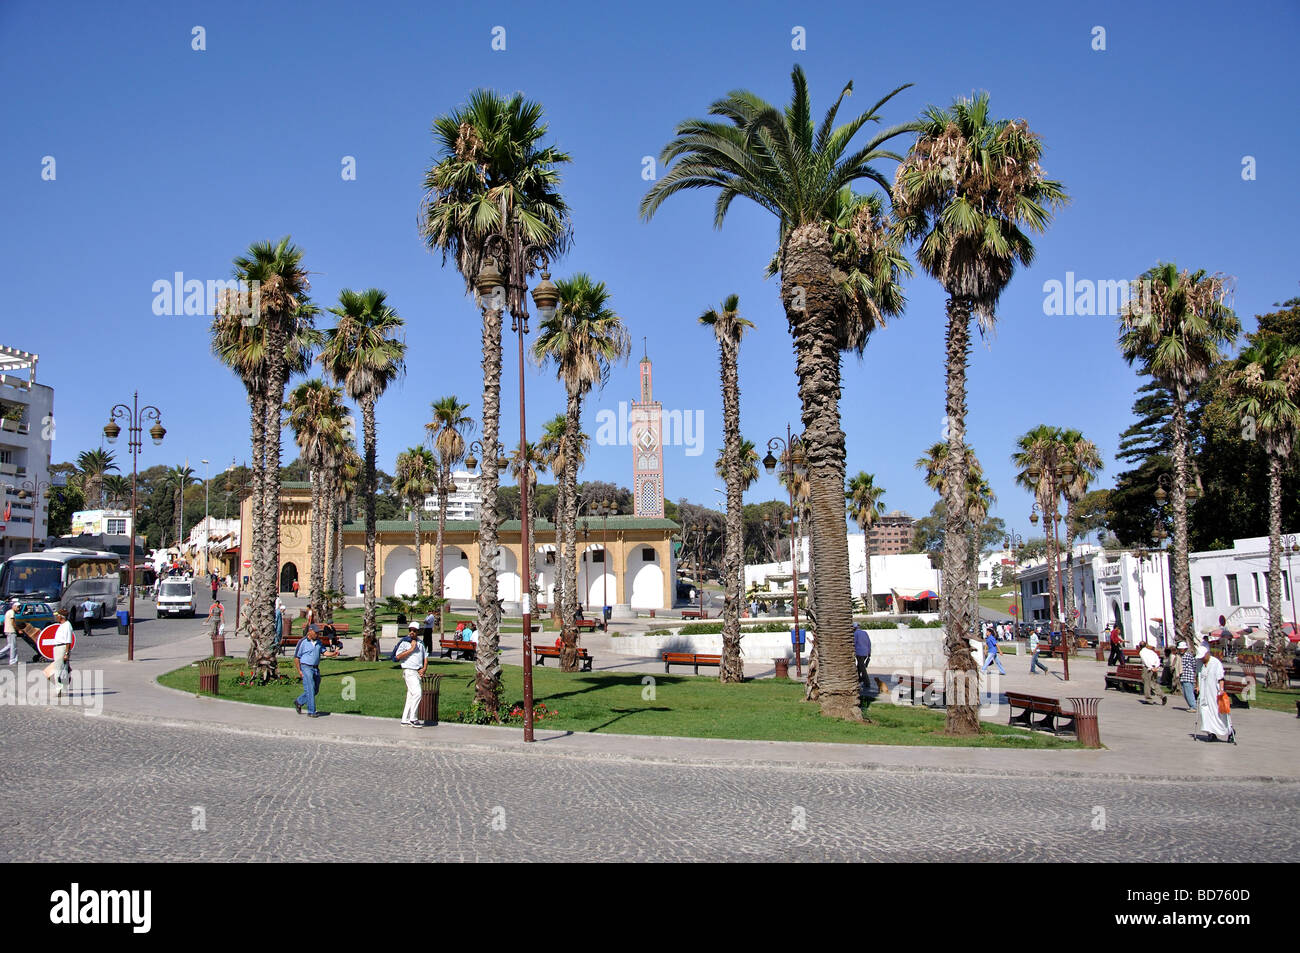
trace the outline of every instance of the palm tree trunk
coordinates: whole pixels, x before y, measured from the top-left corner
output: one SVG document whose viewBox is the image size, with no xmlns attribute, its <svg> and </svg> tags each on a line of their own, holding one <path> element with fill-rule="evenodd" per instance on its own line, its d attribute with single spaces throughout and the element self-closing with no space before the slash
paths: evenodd
<svg viewBox="0 0 1300 953">
<path fill-rule="evenodd" d="M 263 491 L 264 532 L 255 618 L 259 632 L 265 633 L 266 642 L 264 654 L 259 655 L 258 670 L 265 679 L 277 669 L 275 657 L 269 650 L 274 620 L 274 604 L 279 582 L 280 502 L 280 471 L 282 412 L 288 370 L 285 358 L 286 333 L 280 321 L 273 319 L 267 333 L 267 391 L 265 408 L 265 469 Z"/>
<path fill-rule="evenodd" d="M 1066 538 L 1065 543 L 1066 554 L 1065 565 L 1066 571 L 1065 618 L 1063 640 L 1067 653 L 1073 653 L 1076 643 L 1076 625 L 1075 581 L 1073 559 L 1073 545 L 1075 522 L 1075 501 L 1067 496 L 1066 508 L 1065 531 Z"/>
<path fill-rule="evenodd" d="M 376 518 L 375 497 L 377 490 L 376 465 L 375 394 L 369 393 L 362 397 L 364 448 L 363 476 L 365 516 L 365 544 L 364 567 L 365 589 L 363 615 L 363 640 L 360 661 L 376 661 L 380 655 L 376 627 L 376 536 Z"/>
<path fill-rule="evenodd" d="M 564 599 L 566 570 L 566 534 L 564 525 L 566 513 L 567 486 L 563 466 L 556 474 L 557 491 L 553 516 L 553 523 L 555 527 L 555 556 L 556 560 L 554 590 L 550 600 L 551 614 L 557 618 Z M 565 447 L 561 446 L 561 460 Z M 575 526 L 575 552 L 576 550 L 576 524 Z"/>
<path fill-rule="evenodd" d="M 422 553 L 422 541 L 420 519 L 420 503 L 415 503 L 413 509 L 413 515 L 415 550 L 417 575 L 417 597 L 423 597 L 425 593 Z"/>
<path fill-rule="evenodd" d="M 561 671 L 578 672 L 578 638 L 575 622 L 577 603 L 576 580 L 576 502 L 577 450 L 581 425 L 581 395 L 575 390 L 568 390 L 566 403 L 565 452 L 564 480 L 566 487 L 564 522 L 565 546 L 563 565 L 565 580 L 560 618 L 562 645 L 560 663 Z M 602 565 L 602 572 L 608 572 L 610 564 L 607 552 Z"/>
<path fill-rule="evenodd" d="M 311 557 L 309 603 L 318 619 L 323 618 L 323 603 L 325 556 L 324 497 L 322 484 L 325 477 L 320 467 L 313 467 L 310 472 L 311 492 L 311 512 L 310 535 Z"/>
<path fill-rule="evenodd" d="M 1187 478 L 1187 444 L 1186 391 L 1182 385 L 1175 385 L 1171 432 L 1173 475 L 1172 507 L 1173 511 L 1173 565 L 1171 569 L 1174 618 L 1177 639 L 1194 646 L 1193 622 L 1188 557 L 1188 533 L 1186 500 Z M 1143 619 L 1143 634 L 1145 638 L 1147 621 Z"/>
<path fill-rule="evenodd" d="M 324 532 L 327 544 L 327 554 L 325 570 L 325 588 L 332 592 L 338 591 L 335 581 L 339 559 L 338 540 L 336 531 L 338 503 L 337 496 L 336 477 L 332 467 L 325 471 L 325 484 L 324 488 L 325 504 Z M 334 608 L 334 596 L 327 600 L 324 617 L 332 621 Z"/>
<path fill-rule="evenodd" d="M 438 492 L 439 496 L 439 510 L 436 540 L 436 577 L 437 581 L 435 595 L 441 599 L 445 594 L 445 571 L 443 550 L 444 546 L 447 500 L 448 496 L 447 481 L 447 473 L 448 467 L 444 466 L 440 468 Z M 443 607 L 440 603 L 436 611 L 437 615 L 439 632 L 442 633 Z"/>
<path fill-rule="evenodd" d="M 864 529 L 865 581 L 865 597 L 866 613 L 870 615 L 874 614 L 874 598 L 872 588 L 871 563 L 872 549 L 869 529 Z"/>
<path fill-rule="evenodd" d="M 819 658 L 819 701 L 823 715 L 857 721 L 862 719 L 854 646 L 845 509 L 845 437 L 839 423 L 840 367 L 837 327 L 838 288 L 832 274 L 830 241 L 823 227 L 814 224 L 798 226 L 788 238 L 782 253 L 782 298 L 794 338 L 811 501 L 813 548 L 820 562 L 812 582 L 817 612 L 816 646 Z"/>
<path fill-rule="evenodd" d="M 723 683 L 744 681 L 744 670 L 741 655 L 740 611 L 742 598 L 740 580 L 743 558 L 743 502 L 737 346 L 733 340 L 720 341 L 727 504 L 723 567 L 725 585 L 722 638 L 722 654 L 719 677 Z"/>
<path fill-rule="evenodd" d="M 1283 458 L 1275 453 L 1269 453 L 1269 569 L 1268 573 L 1269 635 L 1266 659 L 1267 665 L 1267 688 L 1285 690 L 1288 686 L 1288 639 L 1283 630 L 1281 607 L 1282 603 L 1281 580 L 1281 519 Z M 1295 580 L 1291 580 L 1290 585 L 1295 586 Z"/>
<path fill-rule="evenodd" d="M 262 618 L 256 608 L 261 584 L 262 549 L 264 545 L 265 527 L 263 507 L 265 479 L 265 394 L 256 390 L 249 390 L 252 461 L 250 488 L 250 535 L 246 551 L 255 568 L 252 577 L 253 584 L 250 588 L 244 611 L 248 620 L 248 633 L 250 641 L 246 662 L 253 668 L 259 657 L 265 654 L 270 642 L 271 628 L 262 629 L 259 624 Z M 236 625 L 244 623 L 244 619 L 238 619 Z"/>
<path fill-rule="evenodd" d="M 968 640 L 974 637 L 972 622 L 968 617 L 970 603 L 965 568 L 969 543 L 967 513 L 967 464 L 965 439 L 966 375 L 970 338 L 971 302 L 951 296 L 948 302 L 946 408 L 948 451 L 944 477 L 946 515 L 943 563 L 945 649 L 957 691 L 950 692 L 945 727 L 949 734 L 968 735 L 979 732 L 977 708 L 971 690 L 975 683 L 975 666 Z"/>
<path fill-rule="evenodd" d="M 483 313 L 482 364 L 484 384 L 482 401 L 483 451 L 480 485 L 482 498 L 479 540 L 479 584 L 477 596 L 479 632 L 479 642 L 476 658 L 475 702 L 481 704 L 495 716 L 498 710 L 501 681 L 501 666 L 499 652 L 499 628 L 500 610 L 497 600 L 497 578 L 495 564 L 499 551 L 498 472 L 495 459 L 498 452 L 501 368 L 502 364 L 502 310 L 491 307 Z"/>
</svg>

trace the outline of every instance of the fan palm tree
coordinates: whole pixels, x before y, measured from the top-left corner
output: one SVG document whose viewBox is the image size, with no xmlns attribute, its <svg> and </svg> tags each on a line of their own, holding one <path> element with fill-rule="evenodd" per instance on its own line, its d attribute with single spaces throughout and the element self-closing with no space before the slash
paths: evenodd
<svg viewBox="0 0 1300 953">
<path fill-rule="evenodd" d="M 100 448 L 81 452 L 78 456 L 76 463 L 81 479 L 81 487 L 87 505 L 97 504 L 102 506 L 104 501 L 104 482 L 108 472 L 118 470 L 113 452 Z"/>
<path fill-rule="evenodd" d="M 565 413 L 559 413 L 543 425 L 543 434 L 537 444 L 538 452 L 546 468 L 557 475 L 555 502 L 552 521 L 556 528 L 555 542 L 557 557 L 557 572 L 554 584 L 554 593 L 551 599 L 553 616 L 557 611 L 557 607 L 563 602 L 563 579 L 562 538 L 560 526 L 565 508 L 565 484 L 561 477 L 564 467 L 565 434 L 567 423 Z"/>
<path fill-rule="evenodd" d="M 131 492 L 131 483 L 130 479 L 118 474 L 109 474 L 102 477 L 102 493 L 107 504 L 110 508 L 121 509 L 125 507 L 130 500 Z"/>
<path fill-rule="evenodd" d="M 531 551 L 523 555 L 523 573 L 526 580 L 531 605 L 537 605 L 536 548 L 535 492 L 539 473 L 546 472 L 545 460 L 537 445 L 532 443 L 525 443 L 521 448 L 517 446 L 510 456 L 509 472 L 518 483 L 526 467 L 528 490 L 528 510 L 521 514 L 521 520 L 526 521 L 530 529 Z"/>
<path fill-rule="evenodd" d="M 778 219 L 778 244 L 774 264 L 781 277 L 781 297 L 794 341 L 812 505 L 812 529 L 818 568 L 811 591 L 818 609 L 816 646 L 822 654 L 820 704 L 824 715 L 861 721 L 861 704 L 853 645 L 853 627 L 844 508 L 845 451 L 838 404 L 841 350 L 862 351 L 872 330 L 902 309 L 900 254 L 895 231 L 882 213 L 883 199 L 857 196 L 849 190 L 854 181 L 871 180 L 887 190 L 890 184 L 874 163 L 901 158 L 883 147 L 913 127 L 909 124 L 882 130 L 855 148 L 854 141 L 863 126 L 881 121 L 878 110 L 906 86 L 894 89 L 854 119 L 836 126 L 837 112 L 853 85 L 847 84 L 820 123 L 814 124 L 804 71 L 796 66 L 792 73 L 792 101 L 783 110 L 742 89 L 712 103 L 710 114 L 720 119 L 689 119 L 680 123 L 660 158 L 674 163 L 641 200 L 641 213 L 648 220 L 669 197 L 684 190 L 718 189 L 713 223 L 720 228 L 735 198 L 747 198 Z"/>
<path fill-rule="evenodd" d="M 354 438 L 350 438 L 342 443 L 334 460 L 333 480 L 335 517 L 333 522 L 335 538 L 332 556 L 331 589 L 340 593 L 345 593 L 342 567 L 343 525 L 349 518 L 358 491 L 364 463 L 356 449 Z"/>
<path fill-rule="evenodd" d="M 436 551 L 436 596 L 445 597 L 445 569 L 443 553 L 447 507 L 453 468 L 464 459 L 466 451 L 465 436 L 473 431 L 475 421 L 466 414 L 470 404 L 460 401 L 456 395 L 449 395 L 431 403 L 432 420 L 424 426 L 435 452 L 436 482 L 439 505 Z M 443 603 L 436 610 L 440 632 L 442 631 Z"/>
<path fill-rule="evenodd" d="M 972 316 L 983 333 L 995 324 L 997 303 L 1017 264 L 1030 265 L 1035 251 L 1026 231 L 1043 232 L 1051 221 L 1053 210 L 1067 200 L 1062 184 L 1047 178 L 1040 165 L 1043 144 L 1023 120 L 997 120 L 990 117 L 987 93 L 943 108 L 932 106 L 922 115 L 917 139 L 896 173 L 893 192 L 894 208 L 904 234 L 918 242 L 918 261 L 947 293 L 946 440 L 956 451 L 951 460 L 955 471 L 947 482 L 944 566 L 964 566 L 968 552 L 965 456 L 966 377 Z M 974 635 L 975 620 L 965 618 L 969 600 L 961 573 L 946 573 L 945 577 L 945 637 L 950 669 L 966 674 L 976 667 L 967 641 Z M 971 735 L 979 731 L 975 704 L 959 704 L 947 708 L 947 731 Z"/>
<path fill-rule="evenodd" d="M 362 407 L 364 452 L 361 490 L 365 507 L 365 588 L 361 661 L 374 661 L 379 657 L 376 628 L 376 453 L 375 405 L 390 383 L 404 372 L 405 344 L 394 337 L 404 325 L 404 321 L 387 302 L 385 293 L 375 287 L 362 292 L 344 288 L 340 293 L 339 305 L 329 310 L 338 319 L 335 327 L 327 331 L 320 358 L 323 369 Z"/>
<path fill-rule="evenodd" d="M 1016 483 L 1033 493 L 1043 512 L 1045 535 L 1050 535 L 1058 520 L 1059 501 L 1062 488 L 1055 480 L 1053 474 L 1057 473 L 1066 459 L 1062 429 L 1043 424 L 1029 430 L 1017 440 L 1017 450 L 1010 458 L 1017 470 Z M 1046 606 L 1049 619 L 1054 620 L 1060 615 L 1062 592 L 1059 561 L 1049 558 L 1047 566 L 1048 600 Z M 1070 637 L 1068 627 L 1062 639 Z"/>
<path fill-rule="evenodd" d="M 626 359 L 630 349 L 630 338 L 621 318 L 610 306 L 610 294 L 605 284 L 594 280 L 584 272 L 556 283 L 560 300 L 554 315 L 542 324 L 533 348 L 534 357 L 540 362 L 552 364 L 565 387 L 567 396 L 565 440 L 570 444 L 581 431 L 582 401 L 594 386 L 604 386 L 614 362 Z M 565 574 L 561 612 L 562 643 L 561 668 L 565 671 L 577 671 L 577 632 L 574 622 L 577 606 L 576 532 L 577 520 L 577 478 L 578 456 L 565 447 L 565 511 L 560 522 L 564 539 L 562 570 Z"/>
<path fill-rule="evenodd" d="M 1077 625 L 1075 594 L 1075 581 L 1073 559 L 1073 542 L 1076 534 L 1077 505 L 1089 489 L 1104 465 L 1100 452 L 1093 442 L 1085 438 L 1079 430 L 1067 429 L 1061 433 L 1063 458 L 1071 462 L 1072 475 L 1064 481 L 1062 488 L 1066 504 L 1065 530 L 1066 542 L 1066 582 L 1067 588 L 1065 600 L 1066 628 L 1069 634 L 1069 644 L 1073 647 Z"/>
<path fill-rule="evenodd" d="M 425 447 L 412 447 L 397 456 L 394 484 L 394 493 L 411 506 L 416 558 L 417 597 L 424 597 L 424 577 L 422 553 L 421 516 L 427 497 L 434 492 L 437 486 L 437 463 L 434 454 Z"/>
<path fill-rule="evenodd" d="M 1278 336 L 1259 336 L 1238 358 L 1228 379 L 1232 411 L 1239 420 L 1251 422 L 1267 456 L 1269 485 L 1269 561 L 1268 582 L 1269 626 L 1267 686 L 1284 690 L 1288 684 L 1287 636 L 1284 632 L 1281 611 L 1281 519 L 1283 470 L 1291 456 L 1300 426 L 1300 349 Z"/>
<path fill-rule="evenodd" d="M 1195 644 L 1188 559 L 1187 495 L 1189 448 L 1187 406 L 1199 385 L 1207 379 L 1211 368 L 1223 359 L 1223 349 L 1235 342 L 1241 330 L 1236 314 L 1227 306 L 1228 281 L 1224 277 L 1199 271 L 1178 270 L 1173 263 L 1159 263 L 1136 280 L 1136 291 L 1120 315 L 1119 348 L 1129 365 L 1136 364 L 1174 397 L 1171 430 L 1173 538 L 1172 561 L 1173 606 L 1177 639 Z"/>
<path fill-rule="evenodd" d="M 286 404 L 289 426 L 293 430 L 301 456 L 308 466 L 311 489 L 309 604 L 316 612 L 316 618 L 321 618 L 326 566 L 326 472 L 337 432 L 343 428 L 346 413 L 342 403 L 342 392 L 317 377 L 302 382 L 292 391 Z"/>
<path fill-rule="evenodd" d="M 738 369 L 738 350 L 745 332 L 755 325 L 740 315 L 738 294 L 731 294 L 724 299 L 719 309 L 709 309 L 699 316 L 699 323 L 711 329 L 719 345 L 722 394 L 724 439 L 722 451 L 725 463 L 719 475 L 725 480 L 727 507 L 723 568 L 725 582 L 722 639 L 723 647 L 720 677 L 721 682 L 738 682 L 743 680 L 743 666 L 740 653 L 740 608 L 743 597 L 742 588 L 744 529 L 743 525 L 744 459 L 741 444 Z M 755 454 L 755 467 L 758 455 L 750 443 L 750 452 Z"/>
<path fill-rule="evenodd" d="M 183 531 L 183 511 L 185 490 L 198 482 L 195 472 L 188 465 L 171 467 L 166 472 L 163 479 L 163 486 L 172 490 L 175 510 L 177 515 L 178 527 L 177 544 L 178 548 L 183 544 L 185 537 Z"/>
<path fill-rule="evenodd" d="M 342 535 L 342 514 L 345 498 L 342 483 L 350 467 L 354 486 L 356 473 L 360 471 L 360 459 L 355 449 L 355 420 L 346 409 L 340 407 L 341 413 L 337 426 L 331 429 L 324 454 L 323 472 L 326 507 L 324 524 L 328 538 L 328 563 L 326 571 L 326 589 L 334 594 L 324 608 L 325 618 L 332 620 L 337 600 L 343 596 L 341 565 Z M 354 459 L 357 466 L 351 466 Z"/>
<path fill-rule="evenodd" d="M 883 497 L 885 490 L 874 482 L 874 475 L 860 470 L 849 482 L 845 495 L 848 506 L 848 514 L 857 523 L 864 535 L 865 565 L 865 597 L 868 613 L 874 613 L 875 609 L 874 597 L 872 593 L 871 568 L 870 562 L 872 553 L 871 533 L 878 520 L 884 513 Z"/>
<path fill-rule="evenodd" d="M 444 266 L 450 258 L 465 281 L 467 293 L 472 294 L 492 236 L 509 231 L 552 261 L 571 243 L 570 212 L 559 191 L 559 168 L 571 158 L 556 148 L 539 146 L 547 130 L 541 106 L 517 94 L 507 99 L 489 90 L 476 90 L 465 105 L 436 119 L 433 128 L 437 157 L 423 180 L 426 192 L 420 212 L 421 232 L 428 248 L 441 254 Z M 498 472 L 490 465 L 482 470 L 478 607 L 479 631 L 475 700 L 494 714 L 498 711 L 500 690 L 499 617 L 495 563 L 499 550 Z M 484 301 L 482 338 L 484 386 L 482 402 L 483 442 L 489 456 L 499 452 L 502 307 Z M 512 290 L 506 303 L 514 316 L 526 315 L 524 301 Z M 509 262 L 501 263 L 500 271 L 508 272 Z"/>
<path fill-rule="evenodd" d="M 212 325 L 212 352 L 238 375 L 249 394 L 252 420 L 253 522 L 252 558 L 254 565 L 249 615 L 251 639 L 249 659 L 265 679 L 277 666 L 270 648 L 273 632 L 274 603 L 279 577 L 279 476 L 282 420 L 281 415 L 285 389 L 292 373 L 303 371 L 310 363 L 310 350 L 319 341 L 312 325 L 316 310 L 308 298 L 310 284 L 300 250 L 287 236 L 277 242 L 259 241 L 233 260 L 233 276 L 248 288 L 257 287 L 257 307 L 251 318 L 239 309 L 231 295 L 224 296 Z"/>
<path fill-rule="evenodd" d="M 971 602 L 970 606 L 973 620 L 978 620 L 978 576 L 981 551 L 981 532 L 992 506 L 996 501 L 996 496 L 983 474 L 982 469 L 977 462 L 967 472 L 967 516 L 973 541 L 970 571 Z"/>
</svg>

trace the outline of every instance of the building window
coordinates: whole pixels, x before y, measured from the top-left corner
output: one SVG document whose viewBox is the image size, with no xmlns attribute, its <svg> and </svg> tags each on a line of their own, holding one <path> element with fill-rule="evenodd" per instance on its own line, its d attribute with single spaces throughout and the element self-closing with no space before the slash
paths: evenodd
<svg viewBox="0 0 1300 953">
<path fill-rule="evenodd" d="M 644 562 L 655 562 L 655 552 L 653 548 L 649 547 L 645 547 L 642 551 L 642 557 Z"/>
<path fill-rule="evenodd" d="M 1234 574 L 1226 576 L 1228 591 L 1228 603 L 1231 607 L 1240 605 L 1237 576 Z"/>
<path fill-rule="evenodd" d="M 1202 577 L 1203 595 L 1203 603 L 1206 607 L 1210 607 L 1214 606 L 1213 597 L 1212 577 Z"/>
<path fill-rule="evenodd" d="M 1283 585 L 1284 601 L 1291 601 L 1291 590 L 1289 582 L 1289 577 L 1287 572 L 1283 571 L 1280 575 Z"/>
<path fill-rule="evenodd" d="M 106 521 L 106 531 L 108 535 L 125 535 L 126 531 L 126 519 L 113 519 L 111 518 Z"/>
<path fill-rule="evenodd" d="M 604 557 L 605 555 L 603 550 L 594 550 L 591 554 L 591 561 L 594 563 L 602 563 L 605 561 Z"/>
<path fill-rule="evenodd" d="M 1254 598 L 1257 603 L 1261 601 L 1261 597 L 1259 577 L 1259 573 L 1252 573 L 1251 575 L 1253 584 Z"/>
</svg>

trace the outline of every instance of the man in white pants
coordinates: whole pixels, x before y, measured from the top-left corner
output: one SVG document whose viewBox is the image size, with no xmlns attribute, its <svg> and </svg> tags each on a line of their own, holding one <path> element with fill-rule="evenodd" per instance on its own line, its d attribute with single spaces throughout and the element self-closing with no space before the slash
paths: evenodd
<svg viewBox="0 0 1300 953">
<path fill-rule="evenodd" d="M 57 683 L 55 697 L 61 696 L 65 687 L 69 670 L 68 662 L 74 637 L 72 626 L 64 610 L 60 608 L 53 611 L 58 624 L 52 646 L 54 671 L 51 676 Z"/>
<path fill-rule="evenodd" d="M 3 633 L 5 637 L 5 646 L 0 649 L 0 655 L 8 653 L 10 666 L 17 663 L 16 646 L 17 629 L 16 614 L 21 602 L 15 597 L 5 609 L 3 624 Z"/>
<path fill-rule="evenodd" d="M 400 663 L 407 690 L 407 695 L 400 724 L 419 727 L 423 724 L 417 720 L 418 708 L 421 696 L 420 678 L 424 675 L 427 667 L 428 655 L 419 636 L 419 622 L 412 620 L 408 625 L 409 633 L 405 648 L 399 648 L 394 657 Z"/>
</svg>

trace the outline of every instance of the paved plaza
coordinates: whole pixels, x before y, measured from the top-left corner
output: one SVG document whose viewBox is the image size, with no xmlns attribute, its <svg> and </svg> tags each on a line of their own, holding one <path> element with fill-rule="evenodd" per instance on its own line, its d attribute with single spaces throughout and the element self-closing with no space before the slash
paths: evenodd
<svg viewBox="0 0 1300 953">
<path fill-rule="evenodd" d="M 1300 721 L 1283 713 L 1254 710 L 1233 712 L 1243 741 L 1237 746 L 1192 741 L 1193 716 L 1178 705 L 1145 706 L 1134 696 L 1105 692 L 1100 714 L 1104 751 L 1024 751 L 727 741 L 542 731 L 529 747 L 517 729 L 444 724 L 412 733 L 391 720 L 337 714 L 310 722 L 284 710 L 189 695 L 157 686 L 157 675 L 206 654 L 201 620 L 143 621 L 137 627 L 137 662 L 126 664 L 114 629 L 77 646 L 81 669 L 103 669 L 103 714 L 89 718 L 76 708 L 2 707 L 0 718 L 6 741 L 0 760 L 1 860 L 1039 860 L 1240 860 L 1243 842 L 1254 860 L 1293 860 L 1300 792 Z M 1026 687 L 1045 694 L 1102 694 L 1097 662 L 1072 662 L 1072 682 L 1020 673 L 1027 661 L 1011 657 L 1000 689 Z M 655 672 L 657 662 L 613 655 L 606 635 L 583 637 L 601 669 Z M 518 635 L 507 636 L 506 662 L 519 662 Z M 230 640 L 229 654 L 241 656 L 245 641 Z"/>
</svg>

